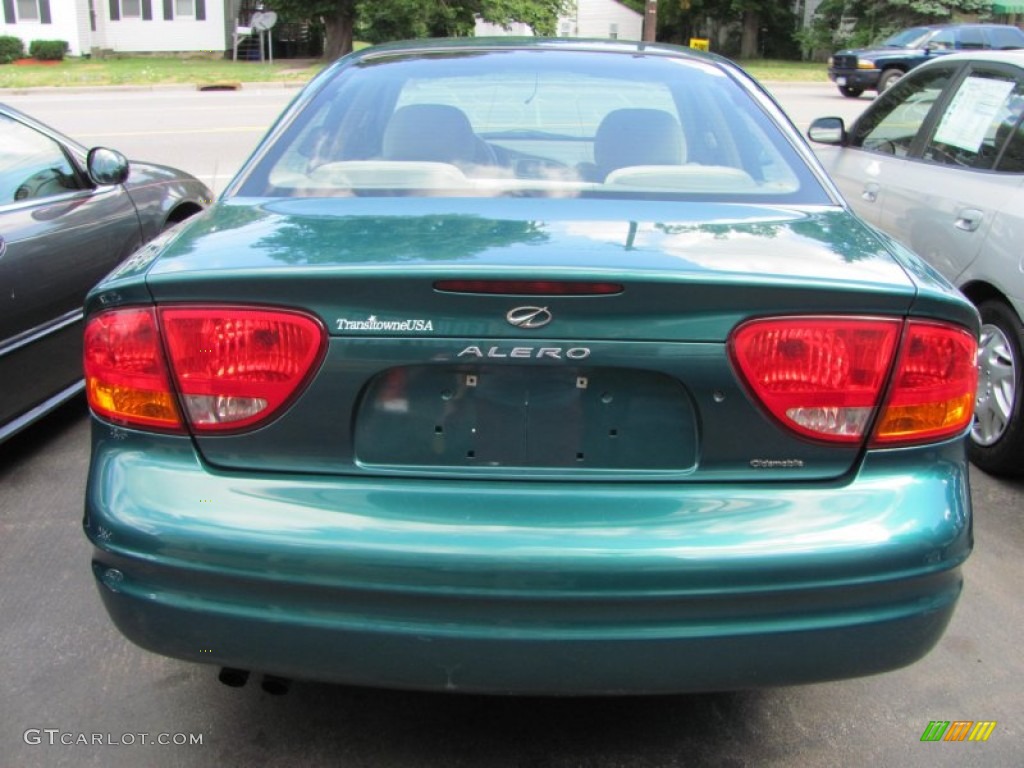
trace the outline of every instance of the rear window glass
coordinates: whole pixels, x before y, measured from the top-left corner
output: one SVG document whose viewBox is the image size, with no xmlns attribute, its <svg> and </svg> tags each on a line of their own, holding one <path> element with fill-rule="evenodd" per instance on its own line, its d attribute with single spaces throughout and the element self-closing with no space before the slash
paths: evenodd
<svg viewBox="0 0 1024 768">
<path fill-rule="evenodd" d="M 960 48 L 967 50 L 976 49 L 982 49 L 986 47 L 985 36 L 980 28 L 963 28 L 960 32 L 959 36 L 960 40 Z"/>
<path fill-rule="evenodd" d="M 991 47 L 997 49 L 1014 49 L 1024 47 L 1024 33 L 1020 29 L 1015 27 L 1006 26 L 1004 27 L 994 27 L 987 29 Z"/>
<path fill-rule="evenodd" d="M 488 53 L 459 51 L 400 57 L 366 58 L 340 71 L 261 155 L 237 192 L 249 196 L 439 195 L 448 196 L 635 196 L 829 203 L 829 198 L 785 135 L 748 94 L 716 66 L 665 56 L 504 49 Z"/>
<path fill-rule="evenodd" d="M 885 39 L 879 45 L 882 47 L 905 48 L 916 48 L 925 43 L 933 33 L 931 29 L 924 27 L 915 27 L 904 30 Z"/>
</svg>

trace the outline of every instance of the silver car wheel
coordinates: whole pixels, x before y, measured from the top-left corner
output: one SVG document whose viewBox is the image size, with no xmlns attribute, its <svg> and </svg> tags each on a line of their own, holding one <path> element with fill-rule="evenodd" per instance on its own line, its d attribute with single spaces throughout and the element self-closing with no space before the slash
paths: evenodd
<svg viewBox="0 0 1024 768">
<path fill-rule="evenodd" d="M 985 323 L 981 330 L 978 361 L 979 375 L 978 389 L 975 407 L 975 418 L 971 436 L 976 445 L 990 446 L 1002 437 L 1009 425 L 1016 395 L 1016 375 L 1013 349 L 1009 340 L 998 326 Z"/>
</svg>

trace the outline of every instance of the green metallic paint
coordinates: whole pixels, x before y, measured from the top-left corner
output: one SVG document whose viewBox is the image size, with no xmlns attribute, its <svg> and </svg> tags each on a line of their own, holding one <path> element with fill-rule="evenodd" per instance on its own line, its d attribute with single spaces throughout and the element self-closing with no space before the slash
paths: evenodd
<svg viewBox="0 0 1024 768">
<path fill-rule="evenodd" d="M 236 199 L 218 204 L 211 213 L 195 223 L 165 253 L 150 274 L 155 279 L 183 272 L 245 271 L 286 266 L 331 267 L 367 270 L 391 267 L 440 269 L 475 265 L 623 269 L 659 275 L 704 271 L 750 278 L 752 269 L 767 279 L 845 280 L 865 287 L 906 287 L 908 283 L 874 232 L 840 208 L 789 209 L 762 205 L 616 199 L 497 199 L 405 197 L 397 214 L 393 198 Z"/>
<path fill-rule="evenodd" d="M 865 675 L 909 664 L 926 654 L 944 632 L 961 589 L 960 567 L 972 549 L 971 504 L 963 439 L 887 451 L 809 442 L 780 429 L 746 393 L 730 364 L 725 342 L 737 324 L 753 316 L 826 313 L 937 317 L 978 330 L 977 313 L 955 290 L 842 206 L 805 145 L 796 146 L 837 202 L 836 207 L 791 207 L 689 200 L 387 197 L 270 200 L 238 198 L 233 184 L 211 211 L 137 257 L 89 294 L 87 312 L 134 303 L 256 303 L 316 313 L 332 333 L 321 369 L 282 417 L 249 434 L 197 438 L 142 433 L 95 421 L 84 521 L 100 593 L 115 624 L 136 644 L 173 657 L 302 678 L 381 686 L 502 693 L 594 694 L 727 690 Z M 401 395 L 381 391 L 378 377 L 390 369 L 434 365 L 431 375 L 494 376 L 508 386 L 505 404 L 524 400 L 519 359 L 503 348 L 587 347 L 586 362 L 531 356 L 551 380 L 615 368 L 679 383 L 643 401 L 636 422 L 657 452 L 674 438 L 688 439 L 668 467 L 604 466 L 431 466 L 418 448 L 397 463 L 386 459 L 403 440 L 434 439 L 435 421 L 422 415 L 359 436 L 360 408 L 401 407 Z M 441 294 L 432 283 L 445 278 L 621 281 L 620 296 L 538 297 Z M 315 80 L 279 119 L 255 158 L 340 67 L 373 66 L 394 47 L 347 56 Z M 628 43 L 513 40 L 486 45 L 542 49 L 548 46 L 696 58 L 672 48 Z M 509 309 L 537 303 L 548 307 L 555 319 L 543 329 L 524 332 L 504 320 Z M 471 51 L 481 41 L 406 44 L 400 51 Z M 383 333 L 357 325 L 370 319 L 430 321 Z M 359 455 L 377 431 L 387 432 L 371 466 Z M 667 399 L 679 410 L 674 431 L 656 418 Z M 747 92 L 777 117 L 777 107 L 745 80 Z M 414 398 L 438 388 L 428 381 Z"/>
<path fill-rule="evenodd" d="M 338 318 L 431 319 L 437 336 L 508 336 L 513 332 L 500 315 L 480 315 L 480 302 L 428 290 L 434 280 L 450 277 L 535 278 L 541 269 L 547 279 L 603 279 L 645 283 L 642 294 L 635 291 L 613 301 L 569 297 L 574 311 L 563 314 L 560 332 L 567 338 L 654 338 L 670 340 L 723 340 L 737 323 L 753 315 L 836 311 L 895 314 L 914 313 L 957 318 L 970 328 L 978 323 L 974 312 L 949 285 L 926 273 L 915 273 L 916 261 L 893 257 L 900 251 L 843 209 L 780 210 L 758 206 L 581 200 L 449 200 L 404 198 L 402 216 L 386 215 L 394 204 L 380 199 L 259 201 L 221 203 L 182 233 L 150 268 L 146 279 L 157 301 L 254 301 L 307 308 L 320 316 L 335 334 Z"/>
<path fill-rule="evenodd" d="M 698 435 L 695 410 L 683 386 L 671 376 L 633 369 L 530 365 L 506 367 L 497 375 L 473 373 L 475 368 L 463 365 L 449 367 L 434 365 L 393 367 L 374 378 L 361 400 L 354 422 L 353 448 L 359 464 L 366 467 L 448 467 L 465 469 L 483 467 L 558 468 L 641 471 L 692 471 L 697 462 Z"/>
<path fill-rule="evenodd" d="M 481 343 L 479 339 L 406 339 L 376 338 L 332 339 L 322 369 L 287 413 L 258 431 L 236 436 L 201 437 L 195 441 L 204 458 L 215 467 L 334 474 L 442 476 L 452 478 L 555 478 L 585 480 L 656 481 L 676 480 L 719 481 L 824 480 L 847 474 L 862 451 L 857 445 L 811 442 L 780 429 L 748 396 L 734 375 L 723 344 L 601 341 L 579 340 L 574 343 L 591 349 L 593 365 L 662 374 L 681 383 L 680 395 L 697 418 L 696 446 L 698 463 L 694 468 L 661 469 L 617 468 L 509 466 L 445 467 L 441 466 L 360 464 L 352 441 L 357 409 L 367 383 L 384 371 L 402 365 L 429 365 L 483 376 L 521 367 L 524 361 L 509 358 L 478 361 L 457 357 L 468 345 Z M 406 428 L 398 435 L 385 435 L 386 440 L 403 439 L 433 443 L 435 424 L 419 424 L 419 433 Z M 751 468 L 754 458 L 799 461 L 785 468 Z M 576 363 L 545 359 L 542 364 L 549 369 L 573 369 Z M 540 348 L 560 344 L 556 339 L 533 337 L 528 346 Z M 638 418 L 658 422 L 658 406 L 652 402 Z M 610 390 L 614 397 L 630 397 L 628 390 Z M 444 395 L 440 389 L 435 394 L 439 401 Z"/>
<path fill-rule="evenodd" d="M 912 662 L 934 645 L 949 618 L 960 587 L 959 567 L 971 548 L 970 504 L 961 440 L 924 448 L 869 453 L 857 476 L 839 485 L 651 485 L 316 478 L 211 472 L 197 461 L 188 438 L 146 435 L 96 424 L 86 508 L 86 531 L 96 548 L 94 566 L 104 600 L 121 630 L 140 645 L 176 657 L 317 679 L 393 686 L 501 692 L 584 693 L 675 691 L 771 685 L 876 672 Z"/>
<path fill-rule="evenodd" d="M 877 234 L 841 209 L 782 210 L 756 206 L 616 200 L 450 200 L 407 198 L 401 216 L 385 215 L 394 202 L 380 199 L 290 200 L 250 205 L 222 203 L 171 240 L 143 276 L 157 302 L 254 303 L 302 308 L 318 315 L 334 335 L 321 371 L 284 417 L 253 433 L 198 438 L 203 457 L 217 467 L 341 474 L 590 478 L 640 480 L 689 479 L 706 481 L 828 479 L 848 473 L 861 452 L 857 446 L 820 444 L 780 431 L 737 383 L 723 344 L 736 324 L 755 316 L 818 313 L 906 315 L 919 303 L 946 317 L 959 315 L 966 326 L 977 321 L 972 309 L 949 288 L 925 275 L 919 281 L 894 259 Z M 476 375 L 530 362 L 505 357 L 511 347 L 529 351 L 586 347 L 588 367 L 632 369 L 668 375 L 683 385 L 682 399 L 693 404 L 697 438 L 682 438 L 696 458 L 672 469 L 579 462 L 573 466 L 432 466 L 422 461 L 388 461 L 379 451 L 363 463 L 353 446 L 358 403 L 371 379 L 398 365 L 433 365 Z M 440 293 L 432 285 L 444 277 L 533 279 L 542 274 L 546 279 L 619 280 L 625 287 L 620 295 L 588 297 L 527 297 Z M 504 320 L 509 309 L 534 302 L 548 307 L 556 319 L 542 330 L 522 331 Z M 405 429 L 377 437 L 387 445 L 413 438 L 436 447 L 435 424 L 425 424 L 419 437 Z M 371 320 L 421 323 L 403 331 L 351 330 L 354 324 Z M 568 368 L 565 360 L 542 359 L 531 363 Z M 462 357 L 468 348 L 480 349 L 485 359 Z M 92 300 L 109 300 L 107 287 L 100 286 Z M 752 468 L 751 461 L 784 462 Z M 642 418 L 657 422 L 656 408 Z"/>
</svg>

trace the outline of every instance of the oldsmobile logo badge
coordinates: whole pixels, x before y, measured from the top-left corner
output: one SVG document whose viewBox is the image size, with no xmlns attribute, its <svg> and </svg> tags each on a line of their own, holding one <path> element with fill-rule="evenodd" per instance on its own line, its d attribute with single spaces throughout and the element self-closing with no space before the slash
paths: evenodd
<svg viewBox="0 0 1024 768">
<path fill-rule="evenodd" d="M 513 326 L 523 329 L 535 329 L 545 326 L 550 323 L 553 318 L 549 310 L 545 307 L 524 306 L 512 309 L 506 315 L 506 320 Z"/>
</svg>

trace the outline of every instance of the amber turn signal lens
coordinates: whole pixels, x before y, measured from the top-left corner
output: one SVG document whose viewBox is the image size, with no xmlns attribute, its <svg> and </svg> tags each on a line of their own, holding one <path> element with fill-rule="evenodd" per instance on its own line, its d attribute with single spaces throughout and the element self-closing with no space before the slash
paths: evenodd
<svg viewBox="0 0 1024 768">
<path fill-rule="evenodd" d="M 84 335 L 84 367 L 87 397 L 90 406 L 95 413 L 116 423 L 179 432 L 184 430 L 171 387 L 160 341 L 155 313 L 152 309 L 134 308 L 104 312 L 89 319 Z"/>
</svg>

